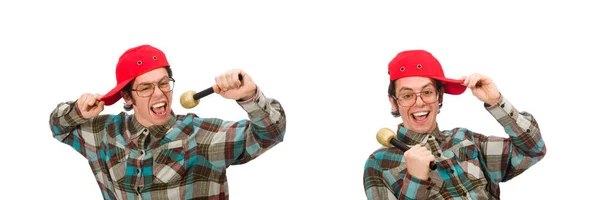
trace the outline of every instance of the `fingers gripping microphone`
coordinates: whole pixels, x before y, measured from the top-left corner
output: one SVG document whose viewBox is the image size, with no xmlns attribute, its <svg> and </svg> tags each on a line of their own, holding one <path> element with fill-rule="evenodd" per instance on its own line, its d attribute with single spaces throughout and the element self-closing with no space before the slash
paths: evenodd
<svg viewBox="0 0 600 200">
<path fill-rule="evenodd" d="M 394 147 L 398 148 L 404 152 L 408 151 L 409 147 L 397 139 L 396 134 L 391 130 L 387 128 L 381 128 L 377 133 L 376 137 L 378 142 L 382 145 L 388 147 L 394 146 Z M 435 170 L 437 168 L 437 164 L 434 162 L 430 162 L 429 167 L 431 170 Z"/>
<path fill-rule="evenodd" d="M 180 96 L 180 102 L 182 106 L 183 107 L 187 109 L 193 108 L 199 104 L 200 99 L 213 93 L 214 93 L 214 91 L 213 87 L 209 87 L 209 88 L 203 90 L 197 93 L 195 91 L 191 90 L 188 91 L 184 93 Z M 238 78 L 241 82 L 243 78 L 241 74 L 238 74 Z"/>
</svg>

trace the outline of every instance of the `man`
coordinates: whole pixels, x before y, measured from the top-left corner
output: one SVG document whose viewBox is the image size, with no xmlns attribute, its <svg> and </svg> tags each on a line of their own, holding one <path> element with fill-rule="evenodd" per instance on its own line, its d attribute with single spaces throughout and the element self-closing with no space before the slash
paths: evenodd
<svg viewBox="0 0 600 200">
<path fill-rule="evenodd" d="M 194 114 L 176 115 L 171 111 L 174 82 L 171 69 L 164 52 L 150 45 L 141 45 L 128 50 L 120 57 L 116 69 L 117 86 L 105 95 L 83 94 L 78 100 L 61 103 L 52 111 L 49 122 L 54 138 L 70 146 L 87 158 L 102 192 L 104 199 L 228 199 L 228 184 L 225 172 L 229 166 L 249 162 L 283 140 L 286 126 L 286 118 L 282 107 L 278 101 L 266 98 L 247 73 L 240 70 L 232 70 L 216 77 L 216 83 L 213 87 L 214 91 L 227 99 L 234 99 L 248 114 L 250 120 L 232 121 L 199 117 Z M 124 99 L 126 109 L 134 109 L 133 115 L 122 112 L 116 115 L 100 115 L 105 105 L 112 105 L 120 99 Z M 241 82 L 237 77 L 241 74 L 243 78 Z"/>
<path fill-rule="evenodd" d="M 432 54 L 423 50 L 410 50 L 401 52 L 389 63 L 388 70 L 390 81 L 388 93 L 393 115 L 402 117 L 402 123 L 398 125 L 397 138 L 411 149 L 404 152 L 396 148 L 380 148 L 370 155 L 364 167 L 364 187 L 367 198 L 381 200 L 402 199 L 500 199 L 499 183 L 507 181 L 522 173 L 544 157 L 546 150 L 545 144 L 541 137 L 538 125 L 533 116 L 526 112 L 519 112 L 499 91 L 490 78 L 479 74 L 464 76 L 458 80 L 446 78 L 439 62 Z M 441 131 L 437 125 L 436 117 L 442 105 L 444 93 L 455 95 L 463 94 L 468 87 L 476 97 L 483 102 L 483 106 L 502 126 L 508 137 L 486 136 L 465 128 L 457 128 Z M 429 162 L 435 162 L 438 167 L 432 172 L 429 168 Z"/>
</svg>

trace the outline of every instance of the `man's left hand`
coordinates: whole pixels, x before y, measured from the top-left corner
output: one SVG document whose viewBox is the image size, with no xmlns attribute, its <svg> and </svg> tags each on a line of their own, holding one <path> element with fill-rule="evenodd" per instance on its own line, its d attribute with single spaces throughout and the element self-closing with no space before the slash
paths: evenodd
<svg viewBox="0 0 600 200">
<path fill-rule="evenodd" d="M 500 95 L 499 91 L 493 81 L 489 77 L 476 73 L 471 75 L 462 77 L 458 80 L 463 80 L 462 85 L 466 86 L 471 89 L 472 93 L 476 97 L 481 101 L 490 105 L 496 105 L 500 100 Z"/>
</svg>

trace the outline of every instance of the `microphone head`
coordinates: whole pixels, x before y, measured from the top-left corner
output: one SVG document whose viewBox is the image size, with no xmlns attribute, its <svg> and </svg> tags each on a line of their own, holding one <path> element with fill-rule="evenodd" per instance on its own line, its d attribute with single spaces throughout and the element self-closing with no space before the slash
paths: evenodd
<svg viewBox="0 0 600 200">
<path fill-rule="evenodd" d="M 183 107 L 187 109 L 193 108 L 194 107 L 199 104 L 200 99 L 196 100 L 193 97 L 196 92 L 192 90 L 191 90 L 184 93 L 180 96 L 180 102 L 182 106 Z"/>
<path fill-rule="evenodd" d="M 388 128 L 381 128 L 377 133 L 376 137 L 378 142 L 382 145 L 388 147 L 392 147 L 392 145 L 390 142 L 392 138 L 397 138 L 396 134 L 391 130 Z"/>
</svg>

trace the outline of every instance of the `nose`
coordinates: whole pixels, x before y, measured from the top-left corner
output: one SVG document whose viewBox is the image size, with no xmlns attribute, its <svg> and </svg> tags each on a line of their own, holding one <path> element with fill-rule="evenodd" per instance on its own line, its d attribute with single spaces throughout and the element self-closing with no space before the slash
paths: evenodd
<svg viewBox="0 0 600 200">
<path fill-rule="evenodd" d="M 163 91 L 160 89 L 158 85 L 152 85 L 154 86 L 154 90 L 152 91 L 154 91 L 152 95 L 152 96 L 157 97 L 161 97 L 159 96 L 163 95 Z"/>
<path fill-rule="evenodd" d="M 417 106 L 421 106 L 425 105 L 424 101 L 422 99 L 421 94 L 416 94 L 415 105 Z"/>
</svg>

